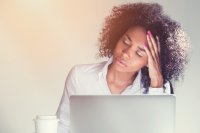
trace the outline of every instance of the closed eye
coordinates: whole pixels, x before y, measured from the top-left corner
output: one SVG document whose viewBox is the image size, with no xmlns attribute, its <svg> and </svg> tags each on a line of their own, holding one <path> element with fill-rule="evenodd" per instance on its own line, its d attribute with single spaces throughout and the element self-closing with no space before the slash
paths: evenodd
<svg viewBox="0 0 200 133">
<path fill-rule="evenodd" d="M 129 43 L 125 40 L 123 40 L 123 42 L 125 45 L 129 45 Z"/>
<path fill-rule="evenodd" d="M 143 55 L 142 51 L 137 51 L 136 54 L 140 57 L 144 56 Z"/>
<path fill-rule="evenodd" d="M 129 41 L 125 38 L 122 40 L 124 44 L 130 46 L 131 45 L 130 41 Z"/>
</svg>

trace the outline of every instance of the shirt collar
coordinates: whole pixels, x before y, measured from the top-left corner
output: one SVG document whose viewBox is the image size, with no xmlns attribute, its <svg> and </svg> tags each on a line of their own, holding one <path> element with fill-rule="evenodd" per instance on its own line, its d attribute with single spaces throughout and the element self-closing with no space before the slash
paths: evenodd
<svg viewBox="0 0 200 133">
<path fill-rule="evenodd" d="M 98 75 L 99 77 L 99 79 L 103 77 L 106 81 L 107 70 L 108 72 L 108 66 L 112 63 L 113 59 L 113 55 L 112 58 L 111 56 L 103 67 L 101 71 L 100 71 Z M 133 83 L 128 87 L 126 87 L 131 89 L 132 88 L 138 88 L 136 89 L 141 88 L 141 70 L 140 70 L 137 75 Z"/>
</svg>

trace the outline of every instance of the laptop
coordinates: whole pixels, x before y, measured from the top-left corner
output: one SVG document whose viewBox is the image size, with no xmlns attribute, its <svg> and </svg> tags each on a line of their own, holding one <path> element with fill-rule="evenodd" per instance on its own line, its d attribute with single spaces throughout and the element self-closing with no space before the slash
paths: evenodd
<svg viewBox="0 0 200 133">
<path fill-rule="evenodd" d="M 175 127 L 175 96 L 171 95 L 74 95 L 70 97 L 70 115 L 71 133 L 174 133 Z"/>
</svg>

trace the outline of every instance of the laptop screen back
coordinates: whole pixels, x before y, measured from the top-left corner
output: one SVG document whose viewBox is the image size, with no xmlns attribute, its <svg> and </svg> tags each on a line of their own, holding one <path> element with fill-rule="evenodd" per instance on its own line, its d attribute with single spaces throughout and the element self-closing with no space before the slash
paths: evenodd
<svg viewBox="0 0 200 133">
<path fill-rule="evenodd" d="M 104 96 L 100 95 L 94 96 L 79 95 L 75 95 L 70 97 L 70 115 L 71 129 L 71 133 L 174 133 L 175 123 L 175 97 L 172 95 L 110 95 Z"/>
</svg>

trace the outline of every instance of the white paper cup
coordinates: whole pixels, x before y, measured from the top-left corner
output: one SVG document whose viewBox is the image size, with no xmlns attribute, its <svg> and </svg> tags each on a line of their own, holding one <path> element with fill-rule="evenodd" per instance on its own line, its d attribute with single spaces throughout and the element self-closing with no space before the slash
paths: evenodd
<svg viewBox="0 0 200 133">
<path fill-rule="evenodd" d="M 40 115 L 35 117 L 37 118 L 35 120 L 34 118 L 35 126 L 35 132 L 38 133 L 57 133 L 57 129 L 58 121 L 59 121 L 56 116 L 51 115 L 47 116 L 49 115 Z"/>
<path fill-rule="evenodd" d="M 53 119 L 57 119 L 57 116 L 53 115 L 39 115 L 35 117 L 37 118 L 35 119 L 39 119 L 42 120 L 40 119 L 44 120 Z"/>
</svg>

